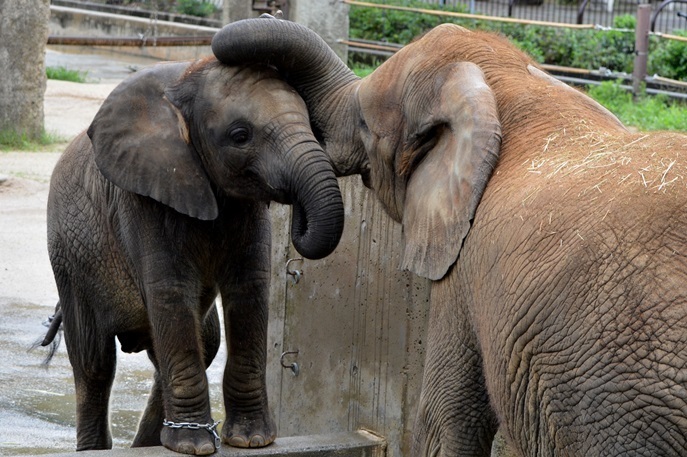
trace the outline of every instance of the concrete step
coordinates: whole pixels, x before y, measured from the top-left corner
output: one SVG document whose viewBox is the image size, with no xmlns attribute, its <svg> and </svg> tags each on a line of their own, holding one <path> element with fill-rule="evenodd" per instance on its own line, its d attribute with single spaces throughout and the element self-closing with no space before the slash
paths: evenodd
<svg viewBox="0 0 687 457">
<path fill-rule="evenodd" d="M 233 448 L 223 445 L 218 452 L 212 455 L 223 457 L 261 457 L 265 456 L 306 457 L 384 457 L 386 453 L 386 441 L 382 438 L 366 431 L 361 430 L 354 432 L 347 432 L 327 434 L 278 438 L 273 444 L 264 448 L 254 449 L 245 449 Z M 137 448 L 115 449 L 103 451 L 86 451 L 70 453 L 52 454 L 43 457 L 170 457 L 178 457 L 182 455 L 171 451 L 163 447 L 149 447 L 147 448 Z"/>
</svg>

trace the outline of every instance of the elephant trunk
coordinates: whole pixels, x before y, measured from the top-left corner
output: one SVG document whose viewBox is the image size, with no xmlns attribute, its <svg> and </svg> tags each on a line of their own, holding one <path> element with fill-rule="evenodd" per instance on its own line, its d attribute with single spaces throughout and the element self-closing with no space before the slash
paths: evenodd
<svg viewBox="0 0 687 457">
<path fill-rule="evenodd" d="M 293 176 L 290 193 L 293 197 L 292 205 L 293 211 L 291 227 L 291 236 L 294 247 L 303 256 L 310 259 L 319 259 L 331 254 L 338 244 L 342 234 L 344 223 L 344 211 L 343 202 L 336 178 L 329 162 L 320 150 L 319 154 L 312 153 L 298 156 L 294 165 L 299 172 Z"/>
<path fill-rule="evenodd" d="M 361 173 L 366 166 L 367 158 L 362 145 L 356 138 L 357 121 L 355 91 L 360 80 L 317 34 L 302 25 L 282 20 L 261 18 L 243 20 L 226 25 L 212 39 L 212 50 L 219 61 L 230 65 L 256 63 L 268 64 L 277 68 L 288 83 L 298 91 L 308 107 L 314 132 L 323 141 L 338 176 Z"/>
</svg>

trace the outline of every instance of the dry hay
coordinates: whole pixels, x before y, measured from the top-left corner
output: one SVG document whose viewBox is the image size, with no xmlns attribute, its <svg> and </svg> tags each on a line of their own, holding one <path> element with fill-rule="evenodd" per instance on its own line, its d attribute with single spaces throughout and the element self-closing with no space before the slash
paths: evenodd
<svg viewBox="0 0 687 457">
<path fill-rule="evenodd" d="M 670 132 L 652 133 L 630 133 L 598 131 L 593 130 L 582 120 L 565 129 L 551 134 L 544 140 L 541 150 L 523 164 L 527 168 L 527 172 L 541 175 L 545 181 L 586 181 L 580 193 L 584 195 L 591 191 L 602 193 L 605 189 L 618 190 L 624 187 L 637 186 L 649 191 L 666 193 L 672 189 L 676 191 L 684 187 L 687 174 L 687 136 Z"/>
</svg>

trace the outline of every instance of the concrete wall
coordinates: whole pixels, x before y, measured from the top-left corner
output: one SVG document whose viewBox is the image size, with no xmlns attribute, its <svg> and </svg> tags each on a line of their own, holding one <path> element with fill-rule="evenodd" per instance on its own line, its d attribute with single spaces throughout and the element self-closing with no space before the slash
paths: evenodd
<svg viewBox="0 0 687 457">
<path fill-rule="evenodd" d="M 258 17 L 260 13 L 253 11 L 252 6 L 252 0 L 229 0 L 229 18 L 231 22 L 245 19 Z"/>
<path fill-rule="evenodd" d="M 348 37 L 348 6 L 340 1 L 324 0 L 288 0 L 288 20 L 300 23 L 310 28 L 320 35 L 342 60 L 347 61 L 347 47 L 338 41 Z M 235 21 L 248 18 L 258 17 L 260 13 L 252 10 L 252 1 L 242 0 L 230 0 L 230 20 Z"/>
<path fill-rule="evenodd" d="M 286 273 L 286 261 L 299 257 L 291 245 L 289 235 L 290 208 L 272 204 L 273 226 L 273 266 L 268 351 L 268 376 L 269 396 L 280 436 L 327 433 L 367 429 L 387 438 L 387 456 L 398 457 L 410 454 L 410 436 L 420 388 L 424 355 L 424 338 L 430 297 L 428 281 L 399 270 L 401 247 L 401 228 L 386 215 L 374 196 L 363 186 L 358 176 L 339 179 L 345 205 L 345 227 L 341 242 L 333 254 L 319 261 L 306 260 L 290 267 L 302 269 L 304 275 L 296 285 Z M 298 374 L 280 364 L 281 353 L 296 352 L 285 356 L 285 364 L 298 363 Z"/>
<path fill-rule="evenodd" d="M 210 36 L 217 32 L 217 28 L 120 15 L 51 5 L 50 34 L 66 36 L 136 37 L 141 36 L 151 40 L 158 36 Z M 289 20 L 303 24 L 318 33 L 335 51 L 345 62 L 347 58 L 347 47 L 338 41 L 348 37 L 348 6 L 341 2 L 336 2 L 317 0 L 289 0 Z M 139 48 L 129 49 L 122 47 L 112 49 L 118 52 L 149 56 L 163 60 L 185 60 L 194 59 L 211 54 L 210 46 L 196 47 L 162 47 L 146 46 Z M 261 13 L 252 10 L 252 2 L 245 0 L 230 0 L 230 21 L 256 17 Z"/>
<path fill-rule="evenodd" d="M 190 25 L 98 12 L 89 11 L 51 5 L 50 9 L 51 13 L 49 28 L 50 35 L 65 36 L 116 37 L 144 37 L 151 43 L 156 36 L 212 36 L 219 29 L 210 27 Z M 114 52 L 150 57 L 162 60 L 190 60 L 213 54 L 209 46 L 178 46 L 166 47 L 144 46 L 142 47 L 109 47 L 108 49 Z"/>
</svg>

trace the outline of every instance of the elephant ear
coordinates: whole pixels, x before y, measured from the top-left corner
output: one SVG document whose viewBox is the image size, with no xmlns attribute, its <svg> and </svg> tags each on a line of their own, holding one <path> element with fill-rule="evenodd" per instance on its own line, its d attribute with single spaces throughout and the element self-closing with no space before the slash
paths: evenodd
<svg viewBox="0 0 687 457">
<path fill-rule="evenodd" d="M 409 178 L 405 195 L 403 221 L 403 229 L 405 245 L 402 267 L 424 277 L 434 280 L 441 279 L 458 258 L 463 242 L 469 230 L 478 205 L 497 160 L 501 142 L 501 132 L 495 99 L 479 67 L 469 62 L 453 64 L 448 70 L 443 83 L 437 92 L 438 99 L 434 101 L 435 110 L 430 129 L 434 137 L 431 148 L 421 160 Z"/>
<path fill-rule="evenodd" d="M 165 95 L 166 88 L 178 81 L 188 67 L 187 63 L 157 64 L 137 73 L 116 87 L 105 101 L 96 115 L 87 132 L 93 146 L 96 164 L 103 175 L 110 181 L 122 189 L 144 196 L 148 196 L 186 215 L 203 220 L 214 220 L 218 214 L 217 203 L 207 175 L 198 156 L 191 146 L 186 121 L 179 110 Z"/>
</svg>

